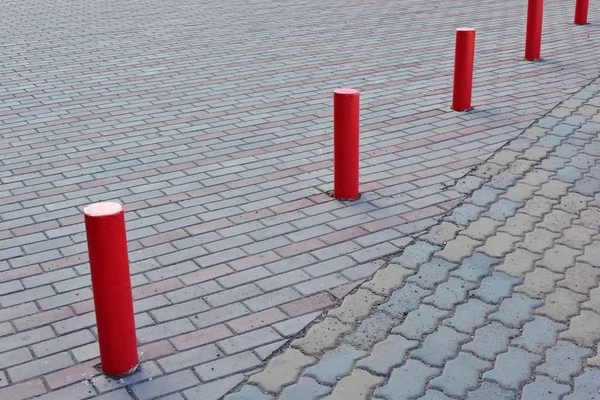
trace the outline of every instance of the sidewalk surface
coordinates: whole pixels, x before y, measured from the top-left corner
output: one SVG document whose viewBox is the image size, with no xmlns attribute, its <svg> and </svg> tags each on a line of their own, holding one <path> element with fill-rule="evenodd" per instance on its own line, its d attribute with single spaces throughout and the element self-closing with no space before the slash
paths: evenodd
<svg viewBox="0 0 600 400">
<path fill-rule="evenodd" d="M 263 368 L 272 353 L 302 335 L 305 328 L 383 267 L 467 197 L 478 185 L 455 182 L 548 112 L 555 127 L 539 147 L 552 146 L 593 126 L 590 108 L 579 108 L 578 96 L 592 96 L 590 82 L 600 75 L 600 24 L 572 25 L 573 4 L 558 0 L 545 0 L 543 62 L 523 62 L 525 7 L 522 0 L 433 2 L 408 0 L 250 1 L 185 0 L 79 1 L 6 0 L 1 4 L 0 95 L 0 399 L 80 400 L 90 398 L 105 400 L 216 400 Z M 119 382 L 101 376 L 82 210 L 88 204 L 108 200 L 121 202 L 126 210 L 131 270 L 141 371 Z M 596 356 L 589 342 L 567 338 L 593 315 L 572 282 L 592 270 L 576 266 L 565 271 L 557 267 L 535 270 L 489 284 L 515 298 L 508 311 L 526 308 L 512 323 L 495 302 L 480 298 L 477 322 L 496 312 L 507 338 L 520 335 L 514 326 L 541 312 L 531 287 L 543 282 L 542 292 L 571 300 L 564 322 L 552 314 L 530 329 L 561 330 L 560 348 L 546 357 L 542 345 L 500 354 L 481 356 L 473 349 L 456 362 L 471 362 L 482 372 L 505 366 L 508 360 L 529 360 L 530 371 L 565 352 L 583 359 Z M 352 87 L 361 91 L 361 200 L 339 203 L 325 194 L 332 189 L 332 91 L 338 87 Z M 409 282 L 416 291 L 411 300 L 433 332 L 438 322 L 458 332 L 453 336 L 457 354 L 467 335 L 460 324 L 447 322 L 445 298 L 432 293 L 465 279 L 465 290 L 474 290 L 484 271 L 463 274 L 453 247 L 442 255 L 444 265 L 429 264 Z M 465 114 L 450 111 L 455 29 L 463 25 L 477 28 L 474 110 Z M 509 249 L 520 234 L 509 230 L 490 243 L 461 234 L 459 243 L 468 252 L 479 247 Z M 426 362 L 418 372 L 433 378 L 439 366 L 428 362 L 415 335 L 401 343 L 412 363 Z M 365 300 L 334 321 L 378 309 L 388 299 L 361 288 Z M 594 150 L 585 150 L 585 160 L 548 179 L 576 179 Z M 392 310 L 373 316 L 373 326 L 401 325 L 403 319 Z M 525 152 L 528 141 L 513 142 L 516 157 L 543 157 L 541 149 Z M 576 249 L 570 243 L 598 232 L 565 230 L 566 249 Z M 313 364 L 314 353 L 287 352 L 296 366 Z M 555 190 L 594 192 L 596 182 L 583 177 L 580 184 Z M 422 258 L 432 247 L 422 240 L 403 254 Z M 500 187 L 483 192 L 475 202 L 490 202 L 501 195 Z M 502 252 L 474 265 L 500 269 Z M 493 217 L 518 210 L 519 203 L 501 202 Z M 461 209 L 456 225 L 475 217 L 475 205 Z M 387 330 L 378 330 L 359 346 L 374 345 Z M 599 4 L 590 2 L 590 22 L 600 20 Z M 348 357 L 361 358 L 366 349 L 345 347 Z M 542 165 L 559 168 L 568 151 Z M 509 389 L 498 370 L 485 376 Z M 240 393 L 255 390 L 276 392 L 280 388 L 247 386 Z M 547 244 L 556 236 L 549 227 L 540 240 Z M 478 227 L 493 232 L 500 226 L 489 221 Z M 405 267 L 407 282 L 419 259 Z M 390 388 L 386 379 L 376 395 L 384 396 Z M 524 247 L 534 243 L 538 234 L 525 236 Z M 335 331 L 355 329 L 340 320 Z M 351 382 L 380 382 L 357 370 L 366 379 Z M 571 117 L 574 108 L 589 121 Z M 449 279 L 439 268 L 460 274 Z M 576 102 L 555 107 L 573 95 Z M 593 201 L 581 212 L 594 213 Z M 560 252 L 555 260 L 569 259 Z"/>
<path fill-rule="evenodd" d="M 281 353 L 272 358 L 262 372 L 253 375 L 240 391 L 224 397 L 228 400 L 311 399 L 349 400 L 370 399 L 407 400 L 411 399 L 528 400 L 546 399 L 581 400 L 600 399 L 600 230 L 600 79 L 573 96 L 528 129 L 486 163 L 458 182 L 456 189 L 473 193 L 460 205 L 351 294 Z"/>
</svg>

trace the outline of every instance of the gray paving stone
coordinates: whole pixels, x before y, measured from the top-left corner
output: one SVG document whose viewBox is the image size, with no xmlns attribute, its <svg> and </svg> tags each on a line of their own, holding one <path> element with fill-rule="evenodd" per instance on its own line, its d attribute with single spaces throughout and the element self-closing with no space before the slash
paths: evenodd
<svg viewBox="0 0 600 400">
<path fill-rule="evenodd" d="M 386 385 L 380 387 L 375 390 L 374 395 L 389 400 L 408 400 L 412 399 L 423 392 L 426 384 L 429 379 L 438 375 L 440 372 L 439 370 L 428 366 L 418 361 L 410 359 L 404 366 L 394 369 Z"/>
<path fill-rule="evenodd" d="M 423 241 L 418 241 L 413 244 L 406 247 L 403 252 L 399 257 L 392 259 L 392 262 L 399 264 L 407 268 L 414 269 L 416 268 L 429 259 L 432 254 L 440 249 L 439 247 L 428 243 Z"/>
<path fill-rule="evenodd" d="M 505 297 L 509 296 L 514 285 L 518 283 L 519 279 L 511 277 L 502 272 L 494 272 L 493 274 L 483 279 L 479 287 L 471 293 L 472 295 L 479 298 L 488 303 L 497 303 Z"/>
<path fill-rule="evenodd" d="M 319 384 L 314 379 L 303 377 L 298 380 L 298 382 L 285 388 L 277 399 L 282 400 L 300 400 L 318 398 L 327 394 L 331 391 L 330 387 Z"/>
<path fill-rule="evenodd" d="M 461 304 L 457 307 L 453 316 L 443 321 L 443 324 L 451 327 L 460 332 L 467 333 L 473 333 L 475 328 L 484 324 L 489 314 L 496 309 L 496 307 L 476 299 L 469 299 L 466 303 Z"/>
<path fill-rule="evenodd" d="M 489 274 L 493 266 L 498 263 L 499 260 L 482 253 L 476 253 L 461 262 L 459 268 L 452 272 L 451 275 L 468 281 L 477 282 L 483 277 Z"/>
<path fill-rule="evenodd" d="M 475 283 L 466 281 L 455 277 L 451 277 L 445 282 L 439 285 L 435 291 L 434 294 L 424 299 L 425 303 L 434 305 L 435 307 L 446 310 L 451 310 L 459 303 L 463 302 L 467 297 L 467 292 L 477 286 Z"/>
<path fill-rule="evenodd" d="M 396 325 L 399 322 L 386 313 L 379 312 L 380 313 L 375 313 L 364 319 L 362 321 L 353 332 L 348 334 L 344 339 L 344 340 L 357 348 L 368 350 L 376 343 L 385 338 L 392 327 Z"/>
<path fill-rule="evenodd" d="M 581 375 L 575 378 L 574 383 L 574 389 L 572 393 L 564 397 L 563 400 L 579 400 L 583 399 L 590 400 L 600 400 L 600 392 L 598 389 L 598 383 L 600 379 L 600 369 L 588 369 Z"/>
<path fill-rule="evenodd" d="M 417 308 L 421 300 L 431 292 L 411 283 L 407 283 L 401 288 L 393 292 L 388 301 L 381 304 L 377 309 L 384 311 L 397 318 L 403 318 L 411 311 Z"/>
<path fill-rule="evenodd" d="M 244 376 L 240 374 L 210 382 L 201 384 L 184 392 L 185 398 L 191 400 L 219 400 L 228 392 L 244 380 Z"/>
<path fill-rule="evenodd" d="M 558 336 L 558 332 L 562 331 L 566 329 L 566 325 L 557 323 L 545 317 L 536 316 L 534 320 L 529 322 L 524 325 L 521 336 L 512 340 L 512 344 L 517 345 L 524 348 L 530 352 L 537 353 L 543 353 L 548 348 L 555 344 Z"/>
<path fill-rule="evenodd" d="M 510 347 L 507 352 L 499 355 L 496 360 L 494 368 L 483 375 L 484 379 L 489 379 L 495 381 L 506 388 L 514 389 L 518 389 L 521 383 L 525 381 L 529 378 L 532 369 L 535 364 L 541 360 L 540 356 L 529 353 L 521 349 Z"/>
<path fill-rule="evenodd" d="M 522 400 L 559 400 L 560 396 L 569 392 L 571 387 L 554 382 L 551 378 L 546 376 L 537 376 L 535 381 L 526 385 L 523 389 Z"/>
<path fill-rule="evenodd" d="M 517 400 L 517 395 L 512 391 L 502 387 L 495 382 L 484 381 L 479 388 L 472 392 L 468 396 L 468 400 Z"/>
<path fill-rule="evenodd" d="M 458 353 L 458 349 L 461 343 L 463 343 L 468 340 L 468 335 L 456 331 L 448 327 L 440 326 L 437 331 L 427 336 L 423 342 L 421 347 L 415 350 L 411 353 L 411 357 L 417 358 L 429 365 L 440 367 L 444 365 L 447 360 Z"/>
<path fill-rule="evenodd" d="M 480 374 L 491 366 L 490 362 L 481 360 L 475 357 L 470 354 L 461 352 L 458 357 L 446 363 L 443 373 L 440 377 L 435 378 L 429 383 L 429 387 L 439 389 L 447 394 L 458 397 L 462 397 L 469 391 L 476 388 Z"/>
<path fill-rule="evenodd" d="M 542 301 L 533 299 L 521 293 L 514 293 L 512 296 L 503 300 L 498 311 L 490 315 L 490 319 L 497 320 L 510 327 L 518 328 L 526 322 L 532 320 L 534 310 L 542 304 Z"/>
<path fill-rule="evenodd" d="M 404 361 L 408 351 L 417 347 L 419 342 L 413 340 L 409 340 L 400 335 L 390 334 L 386 339 L 375 345 L 368 356 L 357 363 L 357 366 L 368 369 L 379 374 L 389 374 L 391 369 L 395 366 L 401 365 Z"/>
<path fill-rule="evenodd" d="M 475 221 L 484 210 L 484 208 L 480 207 L 470 204 L 464 204 L 454 210 L 445 220 L 456 224 L 460 226 L 467 226 L 471 222 Z"/>
<path fill-rule="evenodd" d="M 497 198 L 502 192 L 502 190 L 493 188 L 489 186 L 485 185 L 479 189 L 474 191 L 468 201 L 470 203 L 480 206 L 484 207 L 494 202 Z"/>
<path fill-rule="evenodd" d="M 357 349 L 345 343 L 343 343 L 334 349 L 328 351 L 322 356 L 316 364 L 307 368 L 304 373 L 308 376 L 316 378 L 320 382 L 332 384 L 336 383 L 340 378 L 350 373 L 355 361 L 360 358 L 364 357 L 365 352 Z"/>
<path fill-rule="evenodd" d="M 465 194 L 469 194 L 476 189 L 482 186 L 484 181 L 482 178 L 471 175 L 462 178 L 458 181 L 454 187 L 454 189 L 461 193 Z"/>
<path fill-rule="evenodd" d="M 417 309 L 409 313 L 401 324 L 393 329 L 392 330 L 393 333 L 398 333 L 409 339 L 420 340 L 426 334 L 433 332 L 439 323 L 440 320 L 449 314 L 449 311 L 441 310 L 427 304 L 423 304 Z"/>
<path fill-rule="evenodd" d="M 486 215 L 495 220 L 500 221 L 505 221 L 509 218 L 515 215 L 517 211 L 523 204 L 509 200 L 505 199 L 501 199 L 492 205 Z"/>
<path fill-rule="evenodd" d="M 586 196 L 592 196 L 599 192 L 600 192 L 600 180 L 590 177 L 584 177 L 576 182 L 575 185 L 572 189 L 573 192 Z"/>
<path fill-rule="evenodd" d="M 563 341 L 559 341 L 556 345 L 547 350 L 545 362 L 537 367 L 536 372 L 548 375 L 558 382 L 569 383 L 574 375 L 579 375 L 582 371 L 583 363 L 583 359 L 592 354 L 591 350 L 586 348 L 582 348 L 570 342 Z"/>
<path fill-rule="evenodd" d="M 436 390 L 427 390 L 424 395 L 423 397 L 419 397 L 419 400 L 452 400 L 452 399 L 441 392 Z"/>
<path fill-rule="evenodd" d="M 509 328 L 497 322 L 493 322 L 476 330 L 475 333 L 474 340 L 463 345 L 463 350 L 467 350 L 472 352 L 482 359 L 494 360 L 497 354 L 507 351 L 509 343 L 511 337 L 517 336 L 519 332 L 518 330 Z"/>
<path fill-rule="evenodd" d="M 439 258 L 433 258 L 432 260 L 423 264 L 418 268 L 417 273 L 408 278 L 407 277 L 407 282 L 413 282 L 426 289 L 432 289 L 440 282 L 445 281 L 450 271 L 456 268 L 456 264 L 447 261 Z"/>
<path fill-rule="evenodd" d="M 239 392 L 235 392 L 228 395 L 224 397 L 224 400 L 272 400 L 273 398 L 272 396 L 262 393 L 259 389 L 254 386 L 246 385 Z"/>
</svg>

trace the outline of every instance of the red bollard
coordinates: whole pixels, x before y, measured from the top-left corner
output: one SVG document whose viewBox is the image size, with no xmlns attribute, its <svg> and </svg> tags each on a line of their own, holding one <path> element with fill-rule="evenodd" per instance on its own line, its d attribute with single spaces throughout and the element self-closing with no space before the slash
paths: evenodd
<svg viewBox="0 0 600 400">
<path fill-rule="evenodd" d="M 352 89 L 336 89 L 334 92 L 334 198 L 342 200 L 352 200 L 359 198 L 359 91 Z"/>
<path fill-rule="evenodd" d="M 579 25 L 583 25 L 587 24 L 589 4 L 589 0 L 576 0 L 574 23 Z"/>
<path fill-rule="evenodd" d="M 528 3 L 527 24 L 526 37 L 525 60 L 532 61 L 539 60 L 541 57 L 541 43 L 542 33 L 543 11 L 543 0 L 529 0 Z"/>
<path fill-rule="evenodd" d="M 459 28 L 456 32 L 455 64 L 452 109 L 456 111 L 467 111 L 471 108 L 474 60 L 475 40 L 476 33 L 475 29 L 469 28 Z"/>
<path fill-rule="evenodd" d="M 107 375 L 116 377 L 125 375 L 135 370 L 138 365 L 138 357 L 134 315 L 125 226 L 124 212 L 121 204 L 110 202 L 91 204 L 84 209 L 86 232 L 99 342 L 101 365 L 103 372 Z"/>
</svg>

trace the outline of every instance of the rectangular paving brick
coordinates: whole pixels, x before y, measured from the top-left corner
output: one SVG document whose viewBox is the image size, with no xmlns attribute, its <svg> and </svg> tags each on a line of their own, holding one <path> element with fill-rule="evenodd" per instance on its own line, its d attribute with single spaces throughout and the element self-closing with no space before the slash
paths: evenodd
<svg viewBox="0 0 600 400">
<path fill-rule="evenodd" d="M 182 371 L 167 375 L 162 376 L 158 378 L 134 385 L 131 389 L 135 396 L 140 400 L 150 400 L 158 397 L 194 386 L 200 382 L 191 370 L 186 370 Z"/>
<path fill-rule="evenodd" d="M 67 367 L 73 365 L 74 361 L 68 352 L 63 352 L 43 358 L 41 358 L 16 366 L 12 367 L 7 370 L 8 374 L 13 382 L 19 382 Z"/>
<path fill-rule="evenodd" d="M 253 368 L 261 364 L 261 360 L 251 352 L 244 352 L 199 366 L 195 368 L 196 373 L 200 376 L 203 381 L 210 381 L 219 377 L 229 375 L 238 372 L 242 372 Z"/>
</svg>

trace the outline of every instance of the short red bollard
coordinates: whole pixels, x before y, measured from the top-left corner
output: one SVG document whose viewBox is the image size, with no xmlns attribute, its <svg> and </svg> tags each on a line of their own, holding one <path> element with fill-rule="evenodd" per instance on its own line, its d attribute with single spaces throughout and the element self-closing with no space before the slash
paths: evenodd
<svg viewBox="0 0 600 400">
<path fill-rule="evenodd" d="M 359 91 L 352 89 L 336 89 L 334 92 L 334 198 L 342 200 L 352 200 L 359 198 Z"/>
<path fill-rule="evenodd" d="M 529 0 L 528 3 L 527 24 L 526 33 L 525 60 L 532 61 L 539 60 L 541 56 L 542 22 L 543 22 L 543 0 Z"/>
<path fill-rule="evenodd" d="M 574 23 L 579 25 L 583 25 L 587 24 L 589 4 L 589 0 L 576 0 Z"/>
<path fill-rule="evenodd" d="M 452 109 L 456 111 L 466 111 L 471 109 L 473 77 L 475 41 L 476 32 L 475 29 L 467 28 L 459 28 L 456 32 L 455 67 L 454 74 L 453 96 Z"/>
<path fill-rule="evenodd" d="M 101 366 L 104 373 L 115 377 L 122 376 L 134 371 L 138 365 L 138 357 L 134 315 L 125 226 L 124 212 L 121 204 L 110 202 L 92 204 L 84 209 L 85 223 L 97 326 L 100 351 Z"/>
</svg>

